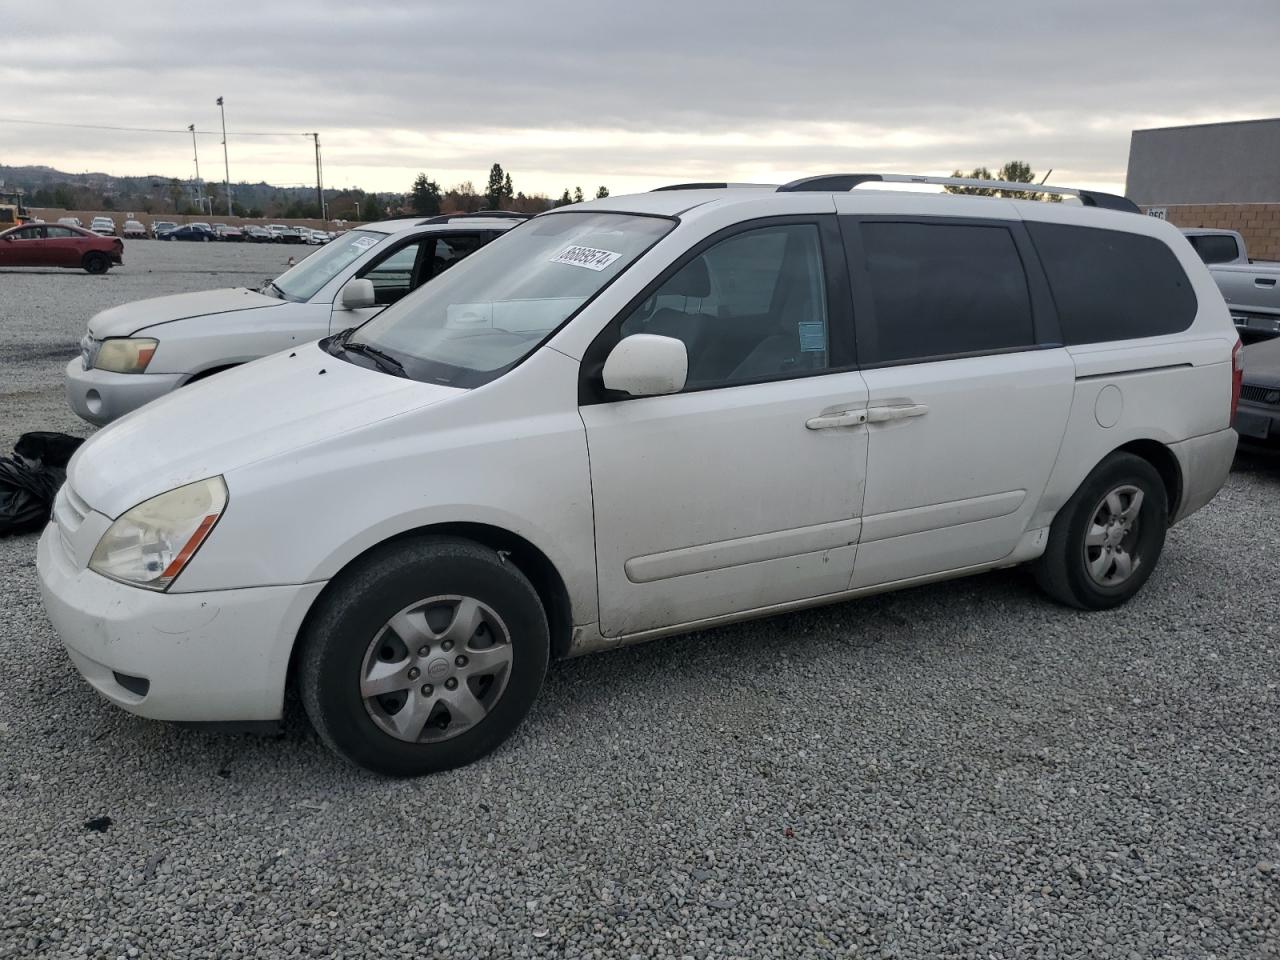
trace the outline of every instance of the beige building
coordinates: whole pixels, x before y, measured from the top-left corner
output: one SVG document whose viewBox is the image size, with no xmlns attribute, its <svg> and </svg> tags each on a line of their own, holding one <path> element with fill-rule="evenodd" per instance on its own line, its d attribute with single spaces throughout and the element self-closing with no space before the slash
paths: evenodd
<svg viewBox="0 0 1280 960">
<path fill-rule="evenodd" d="M 1178 226 L 1236 229 L 1244 236 L 1251 258 L 1261 260 L 1280 260 L 1280 118 L 1137 130 L 1132 132 L 1125 193 L 1145 211 L 1161 215 Z"/>
</svg>

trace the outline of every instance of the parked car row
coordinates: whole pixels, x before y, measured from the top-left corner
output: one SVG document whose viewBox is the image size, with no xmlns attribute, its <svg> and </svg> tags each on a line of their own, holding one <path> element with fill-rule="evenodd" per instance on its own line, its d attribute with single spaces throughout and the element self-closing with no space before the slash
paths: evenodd
<svg viewBox="0 0 1280 960">
<path fill-rule="evenodd" d="M 112 308 L 92 317 L 82 353 L 66 367 L 75 410 L 99 423 L 152 396 L 161 398 L 93 435 L 77 452 L 38 549 L 37 568 L 48 615 L 85 680 L 123 709 L 160 720 L 277 722 L 290 683 L 323 742 L 353 761 L 393 775 L 417 774 L 467 763 L 503 742 L 534 704 L 549 660 L 1025 563 L 1050 598 L 1087 611 L 1115 607 L 1137 594 L 1159 562 L 1167 529 L 1209 503 L 1226 479 L 1238 439 L 1231 426 L 1241 394 L 1241 343 L 1209 271 L 1172 225 L 1142 215 L 1127 198 L 1045 185 L 1036 190 L 1078 197 L 1080 204 L 855 189 L 885 181 L 1018 188 L 1013 184 L 875 174 L 816 177 L 775 187 L 696 184 L 558 208 L 526 221 L 492 215 L 374 224 L 349 233 L 263 287 L 160 298 Z"/>
<path fill-rule="evenodd" d="M 154 234 L 156 239 L 169 240 L 191 240 L 205 242 L 217 241 L 230 242 L 270 242 L 321 245 L 338 236 L 338 232 L 321 230 L 300 226 L 273 225 L 266 227 L 255 225 L 242 227 L 221 223 L 192 222 L 181 227 L 170 223 L 157 224 Z"/>
<path fill-rule="evenodd" d="M 197 221 L 182 226 L 197 228 L 173 239 L 205 241 L 207 234 L 213 234 L 206 239 L 222 241 L 273 242 L 318 245 L 326 243 L 338 236 L 339 232 L 283 224 L 239 226 L 221 223 L 215 224 Z M 111 217 L 100 216 L 93 219 L 87 230 L 98 235 L 142 239 L 149 237 L 156 239 L 168 239 L 167 235 L 181 227 L 176 222 L 159 220 L 153 221 L 149 229 L 137 219 L 127 219 L 119 231 Z M 84 228 L 78 217 L 64 217 L 57 220 L 58 225 Z"/>
</svg>

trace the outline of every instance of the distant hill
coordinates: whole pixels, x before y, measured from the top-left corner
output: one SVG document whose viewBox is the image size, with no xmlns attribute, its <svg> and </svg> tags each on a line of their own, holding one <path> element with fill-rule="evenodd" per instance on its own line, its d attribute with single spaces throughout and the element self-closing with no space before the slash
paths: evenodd
<svg viewBox="0 0 1280 960">
<path fill-rule="evenodd" d="M 46 208 L 110 210 L 139 210 L 149 213 L 193 214 L 198 212 L 195 184 L 191 181 L 157 175 L 119 176 L 96 172 L 70 173 L 45 166 L 11 166 L 0 164 L 0 191 L 23 191 L 27 206 Z M 263 182 L 231 185 L 235 215 L 298 218 L 314 218 L 319 213 L 315 187 L 280 187 Z M 325 189 L 325 200 L 331 216 L 352 216 L 358 203 L 366 220 L 370 210 L 384 211 L 388 205 L 396 206 L 403 202 L 403 196 L 369 194 L 360 190 L 342 191 Z M 222 183 L 204 182 L 202 195 L 213 200 L 214 212 L 225 212 L 225 200 Z"/>
</svg>

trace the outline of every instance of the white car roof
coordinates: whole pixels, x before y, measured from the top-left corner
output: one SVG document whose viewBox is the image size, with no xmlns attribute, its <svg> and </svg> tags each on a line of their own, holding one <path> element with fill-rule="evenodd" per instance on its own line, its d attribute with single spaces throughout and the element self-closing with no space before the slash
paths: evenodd
<svg viewBox="0 0 1280 960">
<path fill-rule="evenodd" d="M 352 229 L 363 231 L 378 232 L 390 235 L 412 230 L 432 232 L 456 230 L 460 228 L 473 228 L 491 230 L 506 230 L 525 221 L 521 219 L 512 217 L 496 217 L 461 215 L 434 224 L 435 216 L 401 218 L 372 222 Z"/>
</svg>

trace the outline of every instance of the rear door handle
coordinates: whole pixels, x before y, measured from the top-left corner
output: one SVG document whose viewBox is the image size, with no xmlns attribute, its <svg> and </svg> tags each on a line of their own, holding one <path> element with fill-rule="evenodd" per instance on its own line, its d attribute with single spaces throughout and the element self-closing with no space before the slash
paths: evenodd
<svg viewBox="0 0 1280 960">
<path fill-rule="evenodd" d="M 866 411 L 868 423 L 880 423 L 922 416 L 928 413 L 929 407 L 924 404 L 907 404 L 891 406 L 872 406 Z"/>
<path fill-rule="evenodd" d="M 806 420 L 807 429 L 816 430 L 846 427 L 855 427 L 866 423 L 868 419 L 868 411 L 864 409 L 857 409 L 823 414 Z"/>
<path fill-rule="evenodd" d="M 1277 282 L 1275 278 L 1255 278 L 1254 282 L 1256 286 L 1275 286 Z"/>
</svg>

